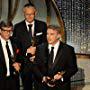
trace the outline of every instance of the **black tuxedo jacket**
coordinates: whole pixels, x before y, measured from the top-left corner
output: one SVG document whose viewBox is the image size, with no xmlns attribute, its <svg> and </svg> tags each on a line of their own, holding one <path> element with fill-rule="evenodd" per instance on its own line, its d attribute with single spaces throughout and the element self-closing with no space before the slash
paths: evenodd
<svg viewBox="0 0 90 90">
<path fill-rule="evenodd" d="M 64 82 L 63 80 L 62 84 L 68 83 L 66 82 L 70 82 L 70 79 L 77 71 L 76 57 L 75 55 L 74 48 L 68 45 L 61 42 L 60 43 L 59 48 L 54 62 L 51 67 L 50 69 L 49 67 L 50 63 L 49 62 L 49 57 L 48 48 L 48 44 L 45 43 L 45 44 L 40 45 L 37 49 L 36 57 L 35 62 L 35 66 L 38 67 L 38 71 L 36 67 L 35 70 L 36 68 L 35 73 L 35 74 L 37 78 L 42 80 L 43 75 L 44 76 L 48 76 L 52 77 L 59 72 L 64 71 L 65 71 L 65 75 L 64 73 L 63 78 Z M 61 83 L 61 81 L 60 79 L 58 82 Z"/>
<path fill-rule="evenodd" d="M 3 53 L 2 44 L 1 44 L 1 40 L 0 40 L 0 78 L 2 78 L 2 77 L 6 77 L 7 69 L 6 69 L 5 57 L 4 57 L 4 53 Z M 19 55 L 19 52 L 17 53 L 17 49 L 18 49 L 17 42 L 15 39 L 11 38 L 10 40 L 11 40 L 12 48 L 13 48 L 13 53 L 14 53 L 14 55 L 16 55 L 17 57 L 16 57 L 16 62 L 20 62 L 21 63 L 20 59 L 19 58 L 20 56 L 18 56 Z M 18 58 L 17 58 L 18 57 Z"/>
<path fill-rule="evenodd" d="M 26 26 L 25 20 L 23 20 L 23 21 L 15 25 L 13 35 L 15 37 L 20 41 L 20 46 L 23 52 L 25 52 L 27 48 L 31 46 L 31 37 L 29 37 L 29 33 Z M 35 25 L 34 32 L 35 30 L 34 35 L 36 38 L 36 43 L 37 45 L 42 43 L 43 42 L 47 41 L 46 40 L 46 33 L 47 27 L 46 23 L 38 20 L 35 20 L 35 24 L 34 22 Z"/>
<path fill-rule="evenodd" d="M 30 62 L 26 56 L 26 52 L 27 48 L 31 46 L 31 37 L 29 37 L 29 33 L 27 29 L 27 27 L 24 19 L 22 22 L 21 20 L 21 22 L 16 24 L 14 27 L 13 37 L 16 37 L 18 39 L 20 48 L 22 52 L 24 57 L 26 58 L 24 60 L 23 58 L 22 65 L 22 69 L 23 73 L 30 73 L 31 70 L 29 69 L 32 69 L 32 63 L 30 63 Z M 36 44 L 38 45 L 46 41 L 46 31 L 47 33 L 46 29 L 47 31 L 47 27 L 46 23 L 35 19 L 35 23 L 33 24 L 35 24 L 34 31 L 34 35 L 36 39 Z"/>
</svg>

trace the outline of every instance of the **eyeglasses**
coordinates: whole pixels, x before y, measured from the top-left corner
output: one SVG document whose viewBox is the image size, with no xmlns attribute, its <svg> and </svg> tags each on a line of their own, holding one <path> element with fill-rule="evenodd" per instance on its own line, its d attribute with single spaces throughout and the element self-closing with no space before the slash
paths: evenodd
<svg viewBox="0 0 90 90">
<path fill-rule="evenodd" d="M 3 32 L 11 33 L 13 30 L 6 30 L 2 29 Z"/>
<path fill-rule="evenodd" d="M 25 14 L 25 16 L 32 16 L 36 14 L 34 13 L 30 13 L 32 14 Z"/>
</svg>

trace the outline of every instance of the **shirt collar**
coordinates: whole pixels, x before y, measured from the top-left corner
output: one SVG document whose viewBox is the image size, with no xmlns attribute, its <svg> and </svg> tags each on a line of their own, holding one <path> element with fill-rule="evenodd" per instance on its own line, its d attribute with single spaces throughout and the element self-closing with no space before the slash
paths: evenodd
<svg viewBox="0 0 90 90">
<path fill-rule="evenodd" d="M 35 22 L 34 20 L 32 23 L 30 23 L 25 20 L 26 25 L 28 26 L 30 24 L 34 25 L 34 21 Z"/>
<path fill-rule="evenodd" d="M 0 35 L 0 39 L 3 44 L 6 44 L 6 42 L 5 38 L 4 40 Z M 10 39 L 7 40 L 9 42 L 10 42 Z"/>
<path fill-rule="evenodd" d="M 50 44 L 48 45 L 48 49 L 51 50 L 51 47 L 55 47 L 54 48 L 54 49 L 59 47 L 60 41 L 59 41 L 53 46 Z"/>
</svg>

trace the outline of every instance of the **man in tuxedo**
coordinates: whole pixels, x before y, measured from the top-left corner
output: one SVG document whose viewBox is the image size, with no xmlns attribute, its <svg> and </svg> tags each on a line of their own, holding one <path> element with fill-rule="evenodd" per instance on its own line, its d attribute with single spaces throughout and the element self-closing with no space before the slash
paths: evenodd
<svg viewBox="0 0 90 90">
<path fill-rule="evenodd" d="M 33 37 L 35 41 L 35 46 L 39 45 L 40 44 L 44 42 L 46 42 L 46 34 L 47 26 L 45 22 L 41 21 L 40 21 L 36 19 L 35 18 L 37 11 L 34 5 L 30 3 L 31 4 L 26 4 L 23 9 L 23 13 L 24 13 L 25 20 L 22 21 L 16 24 L 15 24 L 13 36 L 17 38 L 19 40 L 21 48 L 22 51 L 24 56 L 26 57 L 27 56 L 25 55 L 30 56 L 30 54 L 34 54 L 36 49 L 36 47 L 35 48 L 33 44 L 32 46 Z M 32 90 L 32 73 L 31 71 L 33 67 L 32 63 L 31 65 L 32 62 L 31 62 L 27 59 L 23 61 L 21 76 L 23 85 L 24 86 L 24 90 Z"/>
<path fill-rule="evenodd" d="M 60 41 L 61 35 L 60 31 L 60 27 L 58 27 L 54 25 L 49 25 L 47 28 L 47 42 L 49 43 L 46 43 L 42 44 L 37 47 L 35 59 L 34 66 L 36 68 L 33 68 L 35 72 L 34 72 L 38 82 L 38 89 L 36 90 L 71 90 L 70 83 L 70 78 L 76 73 L 78 69 L 77 68 L 76 58 L 75 54 L 74 49 L 73 47 L 64 43 Z"/>
<path fill-rule="evenodd" d="M 19 75 L 20 65 L 18 53 L 20 52 L 17 52 L 18 46 L 17 48 L 16 40 L 15 40 L 12 38 L 11 37 L 13 27 L 12 23 L 8 22 L 9 23 L 5 23 L 4 21 L 1 21 L 0 24 L 0 90 L 19 90 Z"/>
</svg>

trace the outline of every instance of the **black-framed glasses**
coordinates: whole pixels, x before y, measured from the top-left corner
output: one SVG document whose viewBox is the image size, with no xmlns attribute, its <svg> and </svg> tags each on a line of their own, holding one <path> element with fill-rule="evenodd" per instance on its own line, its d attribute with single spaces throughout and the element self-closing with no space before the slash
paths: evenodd
<svg viewBox="0 0 90 90">
<path fill-rule="evenodd" d="M 9 30 L 1 29 L 1 31 L 8 32 L 10 33 L 14 31 L 13 30 Z"/>
</svg>

